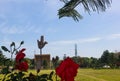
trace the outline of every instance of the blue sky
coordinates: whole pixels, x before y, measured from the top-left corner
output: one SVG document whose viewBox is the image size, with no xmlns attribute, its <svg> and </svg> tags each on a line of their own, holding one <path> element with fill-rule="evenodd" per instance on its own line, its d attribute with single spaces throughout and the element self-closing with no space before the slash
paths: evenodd
<svg viewBox="0 0 120 81">
<path fill-rule="evenodd" d="M 60 19 L 58 18 L 57 13 L 58 9 L 62 7 L 63 3 L 58 0 L 0 0 L 0 46 L 4 45 L 7 46 L 13 41 L 18 45 L 23 39 L 25 43 L 22 47 L 28 49 L 24 52 L 26 53 L 26 57 L 34 58 L 34 53 L 39 53 L 39 49 L 37 47 L 37 39 L 40 39 L 40 35 L 44 35 L 45 39 L 48 43 L 43 49 L 43 53 L 47 54 L 51 54 L 51 57 L 55 56 L 59 56 L 62 60 L 64 53 L 68 56 L 74 56 L 74 45 L 77 44 L 78 50 L 78 55 L 82 57 L 95 57 L 99 58 L 102 54 L 104 50 L 108 50 L 112 52 L 115 52 L 115 50 L 120 51 L 120 4 L 119 6 L 120 0 L 113 0 L 112 3 L 111 7 L 106 10 L 106 12 L 100 12 L 99 14 L 91 11 L 91 15 L 84 11 L 83 7 L 81 7 L 81 5 L 77 8 L 83 17 L 83 19 L 78 22 L 76 22 L 71 18 L 67 18 L 67 17 Z M 8 57 L 10 57 L 10 55 L 6 53 L 3 53 Z"/>
</svg>

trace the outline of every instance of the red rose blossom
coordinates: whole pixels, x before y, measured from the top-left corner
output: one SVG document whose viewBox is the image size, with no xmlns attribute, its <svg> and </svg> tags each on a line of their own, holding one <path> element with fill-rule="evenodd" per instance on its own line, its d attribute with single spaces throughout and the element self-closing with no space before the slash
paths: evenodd
<svg viewBox="0 0 120 81">
<path fill-rule="evenodd" d="M 78 67 L 80 66 L 74 62 L 71 58 L 67 57 L 65 60 L 60 63 L 59 67 L 56 68 L 56 73 L 61 79 L 61 81 L 74 81 L 74 77 L 76 76 Z"/>
<path fill-rule="evenodd" d="M 16 62 L 20 62 L 25 56 L 25 54 L 23 52 L 27 49 L 24 48 L 18 52 L 16 56 Z"/>
<path fill-rule="evenodd" d="M 26 62 L 22 62 L 18 64 L 16 64 L 15 68 L 21 71 L 27 71 L 28 69 L 28 63 Z"/>
</svg>

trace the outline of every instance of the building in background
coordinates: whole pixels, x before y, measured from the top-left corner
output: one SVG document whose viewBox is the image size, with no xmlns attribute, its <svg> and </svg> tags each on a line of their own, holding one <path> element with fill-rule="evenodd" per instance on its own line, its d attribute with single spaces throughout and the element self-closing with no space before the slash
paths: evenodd
<svg viewBox="0 0 120 81">
<path fill-rule="evenodd" d="M 34 57 L 35 63 L 35 68 L 38 69 L 45 69 L 50 68 L 50 54 L 45 54 L 41 55 L 39 54 L 35 54 L 35 59 Z"/>
</svg>

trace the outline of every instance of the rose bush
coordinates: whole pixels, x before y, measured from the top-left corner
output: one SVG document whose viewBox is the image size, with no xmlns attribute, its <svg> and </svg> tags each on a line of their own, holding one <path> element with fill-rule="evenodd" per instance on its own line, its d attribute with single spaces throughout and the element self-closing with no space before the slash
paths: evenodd
<svg viewBox="0 0 120 81">
<path fill-rule="evenodd" d="M 25 57 L 25 53 L 23 53 L 26 49 L 24 47 L 23 49 L 19 51 L 16 55 L 15 61 L 18 63 L 19 62 Z"/>
<path fill-rule="evenodd" d="M 21 71 L 27 71 L 28 69 L 28 63 L 26 62 L 22 62 L 18 64 L 15 66 L 15 69 L 17 69 Z"/>
<path fill-rule="evenodd" d="M 61 79 L 61 81 L 74 81 L 74 77 L 76 76 L 78 67 L 80 66 L 74 62 L 71 58 L 67 57 L 64 61 L 62 61 L 58 67 L 56 69 L 56 73 Z"/>
<path fill-rule="evenodd" d="M 27 49 L 24 48 L 22 49 L 18 52 L 16 53 L 15 62 L 15 63 L 12 70 L 10 72 L 9 67 L 10 66 L 8 66 L 4 68 L 3 68 L 1 72 L 5 75 L 4 76 L 1 80 L 0 78 L 0 81 L 49 81 L 47 80 L 52 81 L 53 81 L 52 78 L 52 76 L 54 72 L 53 71 L 49 74 L 45 74 L 39 75 L 38 74 L 40 71 L 40 69 L 37 69 L 36 73 L 37 71 L 37 75 L 36 75 L 32 73 L 28 74 L 24 72 L 28 72 L 27 71 L 29 67 L 27 61 L 24 59 L 26 55 L 25 55 L 24 51 Z"/>
<path fill-rule="evenodd" d="M 24 48 L 23 49 L 19 51 L 16 55 L 15 61 L 16 63 L 15 65 L 15 69 L 22 71 L 27 71 L 28 69 L 28 63 L 25 61 L 21 61 L 24 59 L 25 55 L 23 52 L 27 49 Z"/>
<path fill-rule="evenodd" d="M 9 65 L 3 67 L 6 67 L 2 69 L 1 72 L 1 73 L 5 76 L 1 78 L 0 76 L 0 81 L 53 81 L 53 78 L 52 78 L 54 74 L 53 70 L 50 74 L 45 74 L 47 73 L 40 75 L 37 74 L 40 72 L 40 69 L 37 69 L 36 71 L 36 75 L 32 73 L 26 74 L 28 73 L 26 73 L 29 67 L 28 64 L 28 62 L 24 59 L 26 55 L 24 52 L 26 49 L 24 48 L 19 51 L 18 50 L 23 42 L 21 42 L 19 47 L 17 49 L 14 42 L 12 42 L 10 46 L 10 50 L 8 49 L 4 46 L 2 46 L 2 49 L 7 52 L 11 53 L 11 61 L 9 62 L 12 62 L 12 56 L 15 52 L 16 57 L 15 58 L 14 64 L 12 64 L 13 68 L 11 70 Z M 74 62 L 71 58 L 67 57 L 64 61 L 61 62 L 59 66 L 55 69 L 56 73 L 56 81 L 58 81 L 57 78 L 57 74 L 61 79 L 61 81 L 74 81 L 74 77 L 76 76 L 78 67 L 80 66 Z M 56 58 L 56 59 L 55 62 L 56 60 L 55 65 L 58 62 L 58 58 Z M 12 49 L 13 47 L 13 51 Z"/>
</svg>

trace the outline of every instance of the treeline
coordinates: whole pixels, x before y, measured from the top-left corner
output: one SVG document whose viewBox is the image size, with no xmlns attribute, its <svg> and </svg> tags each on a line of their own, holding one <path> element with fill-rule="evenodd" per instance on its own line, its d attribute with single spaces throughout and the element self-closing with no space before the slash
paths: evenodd
<svg viewBox="0 0 120 81">
<path fill-rule="evenodd" d="M 76 63 L 80 65 L 80 68 L 103 68 L 105 66 L 109 66 L 109 68 L 120 68 L 120 52 L 115 52 L 117 53 L 111 52 L 110 52 L 107 50 L 105 50 L 101 56 L 100 58 L 90 57 L 91 58 L 87 57 L 83 57 L 77 56 L 71 57 Z M 4 55 L 0 49 L 0 66 L 7 66 L 7 65 L 11 66 L 11 63 L 13 64 L 14 64 L 14 60 L 13 59 L 12 63 L 11 60 L 4 56 Z M 59 59 L 59 56 L 56 56 L 55 58 L 54 56 L 50 62 L 50 66 L 51 64 L 50 68 L 54 68 L 58 66 L 62 60 Z M 28 62 L 29 66 L 30 69 L 34 69 L 35 68 L 35 64 L 34 59 L 26 58 L 27 62 Z M 46 62 L 43 62 L 43 65 L 45 69 L 50 69 L 46 67 L 48 66 Z M 62 58 L 65 59 L 65 58 L 66 57 Z"/>
<path fill-rule="evenodd" d="M 0 66 L 1 66 L 11 65 L 10 60 L 9 58 L 8 60 L 7 56 L 6 58 L 4 54 L 3 56 L 3 53 L 0 49 Z M 0 67 L 0 68 L 1 68 L 2 67 Z"/>
<path fill-rule="evenodd" d="M 80 65 L 81 68 L 120 68 L 120 52 L 114 53 L 115 52 L 110 52 L 107 50 L 105 50 L 101 56 L 100 58 L 90 57 L 91 58 L 85 57 L 76 56 L 78 57 L 72 57 L 73 60 Z"/>
</svg>

